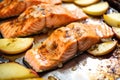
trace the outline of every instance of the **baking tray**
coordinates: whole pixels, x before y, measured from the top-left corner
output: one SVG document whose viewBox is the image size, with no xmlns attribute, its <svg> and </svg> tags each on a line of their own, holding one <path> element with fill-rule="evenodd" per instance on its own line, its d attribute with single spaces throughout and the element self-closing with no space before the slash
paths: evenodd
<svg viewBox="0 0 120 80">
<path fill-rule="evenodd" d="M 77 55 L 72 59 L 63 64 L 60 65 L 61 67 L 56 68 L 52 70 L 40 73 L 37 74 L 41 75 L 39 76 L 45 78 L 47 80 L 120 80 L 120 46 L 118 45 L 115 50 L 107 55 L 99 57 L 95 57 L 91 55 L 86 52 L 77 52 Z M 6 55 L 2 53 L 0 53 L 0 63 L 11 62 L 16 62 L 23 65 L 24 66 L 30 68 L 25 62 L 24 59 L 24 54 L 26 53 L 22 53 L 17 55 Z M 40 43 L 49 36 L 46 34 L 41 34 L 39 35 L 33 36 L 35 40 L 34 43 L 33 47 L 38 45 L 38 43 Z M 108 11 L 107 13 L 109 13 L 117 11 L 116 9 L 115 11 L 115 9 L 111 7 Z M 71 3 L 68 4 L 63 4 L 66 5 L 72 5 L 77 6 Z M 1 38 L 2 38 L 1 34 L 0 37 Z M 103 19 L 101 18 L 100 18 L 101 20 Z"/>
</svg>

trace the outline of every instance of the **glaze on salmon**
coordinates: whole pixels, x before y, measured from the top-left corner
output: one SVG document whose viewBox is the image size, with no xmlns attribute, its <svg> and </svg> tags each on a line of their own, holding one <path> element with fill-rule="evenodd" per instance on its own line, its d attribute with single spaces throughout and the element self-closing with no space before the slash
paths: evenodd
<svg viewBox="0 0 120 80">
<path fill-rule="evenodd" d="M 87 15 L 83 13 L 81 9 L 74 9 L 79 11 L 75 11 L 75 13 L 74 14 L 72 9 L 72 11 L 68 10 L 62 6 L 60 5 L 45 4 L 41 4 L 39 5 L 35 5 L 30 7 L 21 14 L 16 20 L 10 21 L 3 23 L 0 25 L 1 29 L 1 34 L 2 32 L 3 37 L 8 38 L 17 37 L 26 36 L 39 33 L 43 32 L 45 32 L 43 31 L 47 29 L 47 30 L 60 27 L 60 26 L 65 25 L 71 22 L 79 20 L 86 19 L 87 17 Z"/>
</svg>

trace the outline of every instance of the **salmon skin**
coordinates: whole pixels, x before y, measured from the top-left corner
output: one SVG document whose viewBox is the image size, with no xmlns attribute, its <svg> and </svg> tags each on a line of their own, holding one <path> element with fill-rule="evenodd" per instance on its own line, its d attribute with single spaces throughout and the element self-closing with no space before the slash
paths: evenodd
<svg viewBox="0 0 120 80">
<path fill-rule="evenodd" d="M 83 13 L 81 9 L 76 9 L 76 8 L 73 10 L 71 11 L 65 8 L 61 5 L 44 4 L 38 4 L 40 5 L 35 5 L 30 7 L 23 12 L 16 20 L 6 22 L 1 24 L 0 26 L 0 30 L 3 36 L 3 37 L 8 38 L 19 37 L 26 36 L 39 33 L 43 32 L 47 29 L 52 29 L 57 28 L 63 25 L 65 25 L 69 23 L 74 21 L 86 19 L 88 16 L 84 13 Z M 74 12 L 75 9 L 75 13 Z"/>
<path fill-rule="evenodd" d="M 20 15 L 24 10 L 25 12 L 25 8 L 26 9 L 30 6 L 39 4 L 43 3 L 50 4 L 59 4 L 63 2 L 60 0 L 2 0 L 4 1 L 0 2 L 0 19 L 8 18 L 11 17 Z"/>
<path fill-rule="evenodd" d="M 100 30 L 99 28 L 99 31 L 103 31 L 104 36 L 102 37 L 98 34 L 97 33 L 96 28 L 97 30 L 100 26 L 99 27 L 95 25 L 89 24 L 84 24 L 76 22 L 69 24 L 65 27 L 63 27 L 59 28 L 52 33 L 42 44 L 35 48 L 28 50 L 25 55 L 25 61 L 29 63 L 30 67 L 31 65 L 35 71 L 39 72 L 51 69 L 58 66 L 61 63 L 63 63 L 70 59 L 74 56 L 75 56 L 77 50 L 80 50 L 78 51 L 82 52 L 86 50 L 97 43 L 100 42 L 100 38 L 101 39 L 105 36 L 107 38 L 111 38 L 113 35 L 111 36 L 112 32 L 113 33 L 111 29 L 108 29 L 105 33 L 103 30 L 102 25 Z M 106 27 L 110 28 L 109 26 Z M 109 36 L 108 34 L 109 32 Z M 106 36 L 107 34 L 107 37 Z"/>
</svg>

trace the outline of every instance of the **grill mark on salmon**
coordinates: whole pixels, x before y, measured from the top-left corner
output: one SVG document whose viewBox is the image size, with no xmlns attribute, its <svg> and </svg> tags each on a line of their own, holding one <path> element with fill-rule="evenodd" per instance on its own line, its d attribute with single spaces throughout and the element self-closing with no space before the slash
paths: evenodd
<svg viewBox="0 0 120 80">
<path fill-rule="evenodd" d="M 93 28 L 96 32 L 98 36 L 102 39 L 110 38 L 113 37 L 114 33 L 112 30 L 112 28 L 111 28 L 107 25 L 104 23 L 100 23 L 102 24 L 93 25 Z M 90 25 L 92 24 L 87 24 Z"/>
<path fill-rule="evenodd" d="M 31 6 L 33 5 L 42 4 L 40 3 L 53 4 L 60 4 L 63 2 L 60 0 L 2 0 L 4 1 L 0 2 L 0 19 L 8 18 L 11 17 L 20 15 L 23 11 L 26 11 L 24 10 Z"/>
<path fill-rule="evenodd" d="M 56 28 L 74 21 L 85 19 L 87 18 L 87 15 L 82 12 L 82 10 L 78 9 L 80 11 L 76 11 L 79 13 L 74 12 L 76 13 L 76 15 L 72 12 L 63 7 L 64 6 L 59 5 L 43 4 L 39 4 L 41 5 L 32 6 L 30 7 L 26 10 L 15 20 L 7 22 L 7 26 L 6 27 L 6 23 L 2 23 L 1 28 L 1 32 L 3 36 L 3 37 L 7 38 L 16 37 L 26 36 L 39 33 L 46 28 Z M 9 33 L 11 30 L 13 34 Z M 15 31 L 14 29 L 15 27 Z M 9 27 L 11 28 L 8 28 Z"/>
<path fill-rule="evenodd" d="M 98 36 L 102 39 L 110 38 L 113 37 L 114 33 L 112 30 L 112 28 L 106 24 L 101 20 L 88 18 L 86 21 L 87 21 L 86 24 L 91 25 L 93 25 L 93 27 L 92 27 L 96 32 Z"/>
<path fill-rule="evenodd" d="M 84 51 L 91 47 L 93 45 L 97 43 L 98 41 L 99 43 L 100 38 L 96 33 L 96 31 L 92 29 L 92 26 L 94 25 L 90 25 L 79 23 L 75 22 L 77 23 L 72 23 L 66 26 L 67 27 L 71 28 L 71 30 L 73 30 L 75 36 L 76 34 L 76 38 L 78 42 L 78 47 L 79 51 Z"/>
<path fill-rule="evenodd" d="M 0 19 L 2 19 L 10 17 L 17 16 L 23 12 L 26 8 L 26 5 L 24 1 L 20 0 L 3 0 L 0 4 Z M 2 7 L 1 8 L 1 6 L 2 6 Z"/>
<path fill-rule="evenodd" d="M 5 6 L 10 4 L 11 0 L 2 0 L 4 1 L 0 2 L 0 9 L 1 9 Z"/>
</svg>

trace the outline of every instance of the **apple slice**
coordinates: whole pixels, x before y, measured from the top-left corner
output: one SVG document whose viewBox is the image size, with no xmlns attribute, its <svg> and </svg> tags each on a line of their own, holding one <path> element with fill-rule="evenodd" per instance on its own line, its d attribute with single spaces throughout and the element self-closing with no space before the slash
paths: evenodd
<svg viewBox="0 0 120 80">
<path fill-rule="evenodd" d="M 88 14 L 94 16 L 101 16 L 102 15 L 108 10 L 109 6 L 108 2 L 99 2 L 101 3 L 94 4 L 87 7 L 83 8 L 83 11 Z"/>
<path fill-rule="evenodd" d="M 111 13 L 109 14 L 103 15 L 104 21 L 109 25 L 113 27 L 120 27 L 120 13 Z"/>
<path fill-rule="evenodd" d="M 74 0 L 74 3 L 80 6 L 88 6 L 95 3 L 99 2 L 101 0 Z"/>
<path fill-rule="evenodd" d="M 8 39 L 0 39 L 0 51 L 7 54 L 16 54 L 26 51 L 32 44 L 34 39 L 32 38 L 10 38 Z"/>
<path fill-rule="evenodd" d="M 112 27 L 113 30 L 117 38 L 120 39 L 120 27 Z"/>
<path fill-rule="evenodd" d="M 97 44 L 91 47 L 91 48 L 87 50 L 87 52 L 95 56 L 100 56 L 105 55 L 111 52 L 112 51 L 113 51 L 117 44 L 117 41 L 109 41 L 105 42 L 102 43 L 98 44 Z"/>
<path fill-rule="evenodd" d="M 11 62 L 9 63 L 4 63 L 0 64 L 0 72 L 1 76 L 0 74 L 0 80 L 18 80 L 23 79 L 37 77 L 35 78 L 39 77 L 37 73 L 17 63 Z"/>
</svg>

